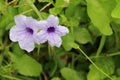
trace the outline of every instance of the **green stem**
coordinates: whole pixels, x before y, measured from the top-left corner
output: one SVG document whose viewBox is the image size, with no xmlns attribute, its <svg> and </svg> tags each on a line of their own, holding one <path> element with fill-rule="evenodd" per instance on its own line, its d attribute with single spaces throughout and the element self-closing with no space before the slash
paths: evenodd
<svg viewBox="0 0 120 80">
<path fill-rule="evenodd" d="M 10 76 L 6 75 L 1 75 L 1 76 L 11 80 L 23 80 L 21 79 Z"/>
<path fill-rule="evenodd" d="M 40 54 L 40 50 L 41 46 L 39 44 L 37 48 L 38 48 L 37 51 L 38 56 Z"/>
<path fill-rule="evenodd" d="M 83 55 L 92 63 L 95 68 L 105 75 L 111 80 L 113 80 L 109 75 L 102 70 L 91 60 L 81 48 L 78 48 Z"/>
<path fill-rule="evenodd" d="M 48 54 L 50 58 L 52 57 L 51 52 L 51 47 L 48 43 Z"/>
<path fill-rule="evenodd" d="M 48 80 L 48 79 L 45 73 L 43 72 L 42 72 L 44 79 L 44 80 Z"/>
<path fill-rule="evenodd" d="M 25 14 L 33 11 L 33 9 L 30 9 L 21 13 L 19 14 Z"/>
<path fill-rule="evenodd" d="M 42 18 L 39 11 L 33 3 L 32 4 L 30 0 L 27 0 L 28 3 L 36 13 L 39 17 L 41 20 Z"/>
<path fill-rule="evenodd" d="M 31 4 L 31 6 L 36 13 L 39 17 L 41 20 L 42 18 L 38 10 L 34 4 Z"/>
<path fill-rule="evenodd" d="M 57 69 L 57 57 L 55 53 L 54 58 L 54 62 L 55 64 L 51 73 L 50 76 L 51 77 L 54 75 Z"/>
<path fill-rule="evenodd" d="M 104 46 L 106 40 L 106 36 L 102 35 L 102 36 L 99 47 L 97 51 L 96 56 L 97 58 L 99 56 Z"/>
<path fill-rule="evenodd" d="M 96 57 L 97 56 L 92 56 L 89 58 L 93 59 L 105 57 L 110 57 L 120 55 L 120 52 L 116 52 L 114 53 L 106 53 L 106 55 L 102 56 L 104 55 L 100 56 Z"/>
<path fill-rule="evenodd" d="M 52 4 L 52 2 L 51 2 L 47 4 L 42 8 L 41 7 L 40 12 L 44 10 L 46 8 Z"/>
<path fill-rule="evenodd" d="M 74 34 L 73 27 L 74 26 L 70 26 L 71 34 L 73 35 Z"/>
</svg>

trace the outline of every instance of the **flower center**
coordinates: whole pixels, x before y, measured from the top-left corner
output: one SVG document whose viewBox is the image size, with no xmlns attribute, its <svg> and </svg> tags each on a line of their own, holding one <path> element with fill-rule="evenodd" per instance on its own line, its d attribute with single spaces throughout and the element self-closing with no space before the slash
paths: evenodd
<svg viewBox="0 0 120 80">
<path fill-rule="evenodd" d="M 27 27 L 26 30 L 28 33 L 33 34 L 33 29 Z"/>
<path fill-rule="evenodd" d="M 47 30 L 48 33 L 55 32 L 55 28 L 53 27 L 49 27 Z"/>
</svg>

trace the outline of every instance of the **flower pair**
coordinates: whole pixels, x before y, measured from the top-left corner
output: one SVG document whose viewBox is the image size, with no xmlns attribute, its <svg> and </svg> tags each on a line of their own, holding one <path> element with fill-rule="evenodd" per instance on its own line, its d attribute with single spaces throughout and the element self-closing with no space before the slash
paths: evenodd
<svg viewBox="0 0 120 80">
<path fill-rule="evenodd" d="M 18 42 L 20 46 L 20 48 L 26 50 L 28 52 L 34 51 L 32 50 L 35 48 L 34 43 L 35 42 L 38 44 L 45 43 L 47 40 L 49 44 L 53 47 L 53 46 L 60 47 L 62 43 L 61 36 L 63 36 L 68 33 L 69 33 L 69 31 L 66 27 L 59 25 L 59 21 L 58 17 L 54 16 L 55 15 L 50 15 L 47 20 L 43 20 L 39 21 L 36 20 L 31 17 L 27 17 L 23 15 L 20 15 L 15 17 L 15 21 L 16 25 L 11 28 L 10 31 L 10 40 L 12 40 L 14 42 Z"/>
</svg>

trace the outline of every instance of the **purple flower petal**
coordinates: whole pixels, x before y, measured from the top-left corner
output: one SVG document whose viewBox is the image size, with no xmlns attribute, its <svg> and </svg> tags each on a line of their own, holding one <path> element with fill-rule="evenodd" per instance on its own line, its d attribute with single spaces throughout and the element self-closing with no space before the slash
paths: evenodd
<svg viewBox="0 0 120 80">
<path fill-rule="evenodd" d="M 35 38 L 35 40 L 38 44 L 46 42 L 48 38 L 48 34 L 47 34 L 44 30 L 40 31 L 40 34 L 39 32 Z"/>
<path fill-rule="evenodd" d="M 67 28 L 63 26 L 58 26 L 56 32 L 59 36 L 63 36 L 67 34 L 68 32 L 69 34 L 69 32 L 68 28 Z"/>
<path fill-rule="evenodd" d="M 26 23 L 26 27 L 28 27 L 32 29 L 33 29 L 36 33 L 39 28 L 37 25 L 37 21 L 31 17 L 27 17 L 26 21 L 25 25 Z"/>
<path fill-rule="evenodd" d="M 11 28 L 10 31 L 10 35 L 9 33 L 10 39 L 11 40 L 14 42 L 18 41 L 24 38 L 25 35 L 24 34 L 26 33 L 23 27 L 19 27 L 15 26 Z"/>
<path fill-rule="evenodd" d="M 20 48 L 26 50 L 28 52 L 29 52 L 33 51 L 34 47 L 35 49 L 33 39 L 31 37 L 27 37 L 23 39 L 24 40 L 19 41 Z"/>
<path fill-rule="evenodd" d="M 50 35 L 49 33 L 48 42 L 53 48 L 53 46 L 60 47 L 62 43 L 62 41 L 60 37 L 61 36 L 56 35 L 58 34 L 51 33 Z"/>
<path fill-rule="evenodd" d="M 53 16 L 55 15 L 51 15 L 47 18 L 49 19 L 47 20 L 49 25 L 52 27 L 55 26 L 53 27 L 57 27 L 59 23 L 58 17 Z"/>
<path fill-rule="evenodd" d="M 18 15 L 20 16 L 15 16 L 15 19 L 14 17 L 16 25 L 18 25 L 22 27 L 24 27 L 25 23 L 24 23 L 26 20 L 26 16 L 22 15 Z"/>
<path fill-rule="evenodd" d="M 31 17 L 27 17 L 23 15 L 20 15 L 15 17 L 15 21 L 16 25 L 12 27 L 10 31 L 10 35 L 8 36 L 10 36 L 10 40 L 14 41 L 12 42 L 17 42 L 18 40 L 20 47 L 21 48 L 29 52 L 33 50 L 34 48 L 34 40 L 35 42 L 34 37 L 36 35 L 39 28 L 37 26 L 37 21 L 35 20 Z"/>
<path fill-rule="evenodd" d="M 47 29 L 48 25 L 48 22 L 46 20 L 42 20 L 38 22 L 37 23 L 37 27 L 40 29 Z"/>
<path fill-rule="evenodd" d="M 62 43 L 62 41 L 60 37 L 65 35 L 65 34 L 69 33 L 69 31 L 66 27 L 62 26 L 58 26 L 59 21 L 57 16 L 56 18 L 54 15 L 50 15 L 48 18 L 48 20 L 44 21 L 40 21 L 38 22 L 40 26 L 41 25 L 43 27 L 40 32 L 38 32 L 39 37 L 38 35 L 39 39 L 38 38 L 37 43 L 40 42 L 38 43 L 43 43 L 47 41 L 48 41 L 49 44 L 53 47 L 53 46 L 60 47 Z"/>
</svg>

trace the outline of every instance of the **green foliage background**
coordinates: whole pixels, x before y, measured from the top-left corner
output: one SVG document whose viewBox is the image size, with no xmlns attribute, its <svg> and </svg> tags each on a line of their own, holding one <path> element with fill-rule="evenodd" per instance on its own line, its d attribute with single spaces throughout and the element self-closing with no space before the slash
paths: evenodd
<svg viewBox="0 0 120 80">
<path fill-rule="evenodd" d="M 120 24 L 120 0 L 0 0 L 0 80 L 120 80 Z M 62 46 L 59 48 L 55 48 L 57 47 L 51 48 L 47 43 L 40 45 L 36 45 L 36 46 L 35 50 L 30 53 L 27 53 L 27 52 L 20 49 L 18 43 L 13 43 L 9 38 L 9 29 L 15 25 L 14 18 L 14 16 L 21 14 L 23 14 L 27 16 L 31 16 L 36 19 L 38 20 L 47 19 L 47 17 L 51 14 L 58 16 L 60 21 L 60 25 L 63 25 L 69 28 L 70 32 L 70 33 L 65 36 L 62 37 L 63 43 L 62 41 Z"/>
</svg>

